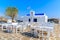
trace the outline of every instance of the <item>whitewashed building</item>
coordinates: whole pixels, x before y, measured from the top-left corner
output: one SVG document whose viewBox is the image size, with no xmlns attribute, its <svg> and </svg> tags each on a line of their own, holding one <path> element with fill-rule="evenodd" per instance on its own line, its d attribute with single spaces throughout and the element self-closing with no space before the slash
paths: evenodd
<svg viewBox="0 0 60 40">
<path fill-rule="evenodd" d="M 25 15 L 27 16 L 20 17 L 20 21 L 21 20 L 24 22 L 34 22 L 37 23 L 35 22 L 41 23 L 45 23 L 43 22 L 47 23 L 48 17 L 45 13 L 35 13 L 35 11 L 30 11 L 30 14 Z"/>
</svg>

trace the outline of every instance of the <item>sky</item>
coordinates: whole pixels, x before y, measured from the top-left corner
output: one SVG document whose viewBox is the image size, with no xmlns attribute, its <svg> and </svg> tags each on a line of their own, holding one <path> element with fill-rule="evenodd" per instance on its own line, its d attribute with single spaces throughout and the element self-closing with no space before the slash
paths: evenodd
<svg viewBox="0 0 60 40">
<path fill-rule="evenodd" d="M 5 16 L 5 11 L 7 7 L 16 7 L 18 10 L 18 16 L 20 17 L 21 16 L 25 16 L 25 15 L 30 13 L 30 10 L 33 10 L 37 13 L 44 13 L 50 18 L 60 18 L 60 0 L 0 0 L 0 16 Z"/>
</svg>

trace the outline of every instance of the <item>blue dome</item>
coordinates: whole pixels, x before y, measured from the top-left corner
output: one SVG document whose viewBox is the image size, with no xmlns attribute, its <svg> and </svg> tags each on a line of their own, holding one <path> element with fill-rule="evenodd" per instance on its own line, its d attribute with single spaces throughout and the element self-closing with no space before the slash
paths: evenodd
<svg viewBox="0 0 60 40">
<path fill-rule="evenodd" d="M 37 13 L 34 15 L 44 15 L 44 13 Z"/>
<path fill-rule="evenodd" d="M 27 14 L 27 16 L 30 16 L 30 14 Z"/>
<path fill-rule="evenodd" d="M 33 15 L 44 15 L 44 13 L 36 13 Z M 30 16 L 30 14 L 27 14 L 27 16 Z"/>
</svg>

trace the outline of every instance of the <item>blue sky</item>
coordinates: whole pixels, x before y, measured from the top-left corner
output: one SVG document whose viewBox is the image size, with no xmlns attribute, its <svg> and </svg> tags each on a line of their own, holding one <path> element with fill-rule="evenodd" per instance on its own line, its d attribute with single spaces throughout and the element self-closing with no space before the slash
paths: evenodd
<svg viewBox="0 0 60 40">
<path fill-rule="evenodd" d="M 5 14 L 5 9 L 10 6 L 15 7 L 17 7 L 19 11 L 18 14 L 18 16 L 23 16 L 29 13 L 31 9 L 32 10 L 36 11 L 36 13 L 40 13 L 38 12 L 42 13 L 46 13 L 46 14 L 49 18 L 53 17 L 56 18 L 60 18 L 60 0 L 0 0 L 0 16 L 4 16 Z"/>
</svg>

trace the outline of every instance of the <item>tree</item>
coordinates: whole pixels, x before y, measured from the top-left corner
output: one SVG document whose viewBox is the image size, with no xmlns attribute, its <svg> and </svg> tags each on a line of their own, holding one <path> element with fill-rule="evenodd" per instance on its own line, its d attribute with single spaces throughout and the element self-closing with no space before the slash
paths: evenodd
<svg viewBox="0 0 60 40">
<path fill-rule="evenodd" d="M 6 10 L 6 15 L 11 17 L 12 18 L 12 22 L 15 22 L 13 21 L 16 16 L 17 16 L 18 10 L 16 7 L 8 7 Z"/>
</svg>

